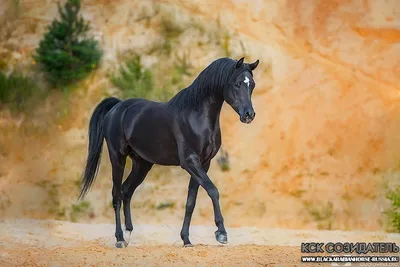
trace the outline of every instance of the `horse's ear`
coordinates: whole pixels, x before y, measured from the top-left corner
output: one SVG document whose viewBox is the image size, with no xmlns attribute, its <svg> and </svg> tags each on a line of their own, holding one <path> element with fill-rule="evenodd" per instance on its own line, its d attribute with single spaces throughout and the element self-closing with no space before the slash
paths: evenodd
<svg viewBox="0 0 400 267">
<path fill-rule="evenodd" d="M 237 61 L 236 66 L 236 68 L 238 68 L 243 64 L 244 58 L 243 56 L 241 59 Z"/>
<path fill-rule="evenodd" d="M 252 70 L 256 69 L 259 63 L 259 62 L 258 58 L 254 63 L 250 63 L 249 66 L 251 70 Z"/>
</svg>

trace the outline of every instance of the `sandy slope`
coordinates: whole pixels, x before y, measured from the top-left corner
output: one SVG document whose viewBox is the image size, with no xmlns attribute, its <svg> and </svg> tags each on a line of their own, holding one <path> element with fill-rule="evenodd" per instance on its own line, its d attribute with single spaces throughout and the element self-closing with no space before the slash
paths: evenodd
<svg viewBox="0 0 400 267">
<path fill-rule="evenodd" d="M 179 237 L 180 227 L 165 225 L 136 225 L 129 247 L 121 250 L 114 248 L 114 225 L 108 224 L 81 224 L 57 221 L 25 220 L 5 220 L 0 223 L 0 266 L 14 266 L 18 265 L 29 266 L 92 266 L 132 265 L 147 266 L 186 266 L 190 265 L 207 266 L 218 264 L 218 266 L 265 266 L 270 264 L 299 265 L 301 255 L 299 246 L 300 242 L 335 242 L 380 241 L 400 243 L 400 235 L 370 232 L 318 231 L 245 228 L 232 228 L 228 230 L 230 244 L 221 246 L 213 238 L 214 226 L 192 226 L 191 231 L 192 242 L 196 245 L 192 248 L 182 248 L 181 241 Z"/>
</svg>

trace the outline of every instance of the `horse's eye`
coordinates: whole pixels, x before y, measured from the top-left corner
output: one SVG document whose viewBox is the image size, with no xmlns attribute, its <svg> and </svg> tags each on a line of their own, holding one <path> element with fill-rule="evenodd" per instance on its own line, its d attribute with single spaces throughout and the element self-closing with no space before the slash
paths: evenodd
<svg viewBox="0 0 400 267">
<path fill-rule="evenodd" d="M 239 87 L 240 83 L 239 85 L 239 82 L 235 82 L 235 86 Z"/>
</svg>

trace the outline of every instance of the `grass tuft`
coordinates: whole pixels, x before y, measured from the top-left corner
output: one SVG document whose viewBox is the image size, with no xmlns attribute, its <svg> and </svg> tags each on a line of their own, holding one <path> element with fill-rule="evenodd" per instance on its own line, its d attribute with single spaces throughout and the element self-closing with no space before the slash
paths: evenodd
<svg viewBox="0 0 400 267">
<path fill-rule="evenodd" d="M 391 201 L 391 206 L 387 211 L 386 209 L 385 213 L 389 221 L 390 227 L 390 231 L 400 233 L 400 186 L 399 186 L 394 190 L 389 190 L 386 195 L 386 198 Z"/>
<path fill-rule="evenodd" d="M 31 101 L 33 96 L 41 93 L 41 89 L 39 87 L 33 79 L 19 72 L 13 72 L 8 75 L 7 76 L 4 72 L 0 72 L 0 104 L 6 105 L 13 111 L 20 112 L 25 110 L 29 105 Z"/>
</svg>

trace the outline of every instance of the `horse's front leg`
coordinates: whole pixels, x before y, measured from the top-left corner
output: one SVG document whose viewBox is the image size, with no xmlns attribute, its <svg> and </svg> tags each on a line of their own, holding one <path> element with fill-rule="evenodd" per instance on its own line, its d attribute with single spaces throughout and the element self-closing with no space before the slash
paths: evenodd
<svg viewBox="0 0 400 267">
<path fill-rule="evenodd" d="M 225 244 L 227 243 L 227 234 L 224 225 L 224 220 L 221 211 L 219 203 L 219 193 L 216 187 L 210 179 L 207 174 L 207 170 L 203 167 L 198 156 L 194 153 L 181 157 L 182 161 L 181 165 L 191 176 L 196 182 L 204 188 L 211 199 L 213 204 L 214 212 L 215 223 L 218 229 L 215 233 L 216 239 L 219 242 Z"/>
<path fill-rule="evenodd" d="M 191 176 L 188 190 L 188 194 L 186 204 L 186 208 L 184 220 L 181 232 L 181 239 L 183 240 L 185 248 L 186 247 L 191 247 L 192 245 L 189 239 L 189 229 L 192 216 L 195 207 L 197 195 L 199 187 L 199 183 L 192 177 Z"/>
<path fill-rule="evenodd" d="M 188 194 L 187 198 L 185 215 L 183 224 L 181 232 L 181 237 L 184 243 L 185 248 L 186 247 L 191 247 L 192 245 L 189 239 L 189 229 L 192 216 L 196 203 L 197 196 L 199 187 L 199 183 L 197 182 L 195 178 L 191 177 L 188 189 Z M 209 162 L 205 164 L 203 164 L 205 172 L 206 171 L 207 172 L 210 166 Z"/>
</svg>

